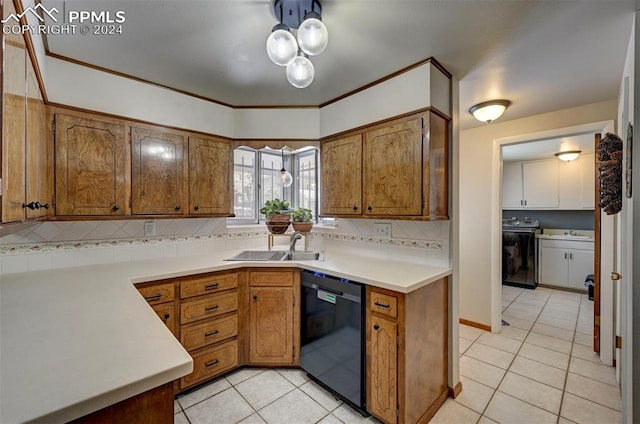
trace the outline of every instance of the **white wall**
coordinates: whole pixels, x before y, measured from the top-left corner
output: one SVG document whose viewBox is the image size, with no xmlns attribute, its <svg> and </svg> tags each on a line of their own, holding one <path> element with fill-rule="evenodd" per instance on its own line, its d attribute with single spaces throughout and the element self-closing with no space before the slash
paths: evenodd
<svg viewBox="0 0 640 424">
<path fill-rule="evenodd" d="M 234 138 L 275 139 L 279 138 L 292 139 L 319 139 L 319 119 L 320 113 L 318 108 L 290 108 L 280 109 L 234 109 Z"/>
<path fill-rule="evenodd" d="M 437 108 L 448 114 L 450 108 L 449 95 L 450 87 L 449 80 L 429 62 L 365 90 L 326 106 L 320 110 L 320 136 L 324 137 L 391 117 L 427 107 L 432 105 L 432 97 Z M 431 87 L 431 83 L 438 84 L 437 88 Z"/>
<path fill-rule="evenodd" d="M 555 130 L 616 119 L 617 101 L 607 101 L 533 116 L 517 120 L 494 123 L 460 132 L 459 183 L 459 226 L 460 238 L 459 242 L 460 317 L 478 323 L 491 326 L 494 331 L 500 331 L 500 310 L 499 305 L 501 301 L 500 270 L 500 176 L 500 145 L 510 143 L 528 135 L 533 139 L 545 132 L 552 136 Z"/>
</svg>

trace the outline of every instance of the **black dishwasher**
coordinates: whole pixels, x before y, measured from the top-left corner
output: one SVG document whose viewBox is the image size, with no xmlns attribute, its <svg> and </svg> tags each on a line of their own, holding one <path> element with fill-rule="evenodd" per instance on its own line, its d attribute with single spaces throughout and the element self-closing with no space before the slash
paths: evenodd
<svg viewBox="0 0 640 424">
<path fill-rule="evenodd" d="M 363 301 L 365 292 L 362 284 L 316 272 L 303 270 L 301 277 L 302 294 L 301 311 L 301 349 L 300 366 L 315 380 L 338 395 L 366 415 L 365 406 L 365 337 L 364 328 L 365 306 Z"/>
</svg>

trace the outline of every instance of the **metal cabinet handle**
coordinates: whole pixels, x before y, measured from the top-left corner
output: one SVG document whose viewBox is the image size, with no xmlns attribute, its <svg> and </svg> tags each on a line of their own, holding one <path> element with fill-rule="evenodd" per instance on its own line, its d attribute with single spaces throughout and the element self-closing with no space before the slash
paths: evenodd
<svg viewBox="0 0 640 424">
<path fill-rule="evenodd" d="M 194 208 L 195 211 L 198 211 L 199 209 L 199 205 L 195 205 Z"/>
<path fill-rule="evenodd" d="M 112 208 L 114 211 L 118 211 L 120 209 L 119 204 L 118 206 L 117 204 L 112 207 Z"/>
<path fill-rule="evenodd" d="M 375 301 L 374 304 L 376 306 L 384 308 L 390 308 L 390 304 L 382 304 L 377 301 Z"/>
<path fill-rule="evenodd" d="M 168 313 L 164 315 L 163 321 L 167 322 L 166 321 L 170 318 L 170 313 L 169 315 Z"/>
<path fill-rule="evenodd" d="M 49 209 L 49 204 L 47 203 L 43 204 L 40 204 L 40 207 L 45 209 Z"/>
<path fill-rule="evenodd" d="M 380 326 L 376 324 L 373 326 L 374 330 L 378 331 L 380 327 L 378 327 Z"/>
<path fill-rule="evenodd" d="M 256 295 L 254 295 L 253 298 L 253 300 L 258 300 L 258 296 Z"/>
<path fill-rule="evenodd" d="M 205 312 L 215 311 L 215 310 L 219 308 L 219 305 L 213 305 L 215 306 L 211 306 L 205 307 Z"/>
<path fill-rule="evenodd" d="M 564 252 L 564 258 L 567 259 L 568 259 L 568 257 L 567 252 Z"/>
<path fill-rule="evenodd" d="M 205 286 L 206 291 L 207 290 L 211 290 L 219 287 L 219 283 L 212 283 L 214 284 L 209 284 Z"/>
<path fill-rule="evenodd" d="M 147 296 L 145 298 L 146 301 L 150 301 L 160 299 L 162 296 L 162 294 L 157 294 L 153 295 Z"/>
<path fill-rule="evenodd" d="M 25 204 L 23 202 L 22 207 L 23 209 L 26 208 L 27 208 L 31 210 L 35 210 L 40 208 L 40 206 L 39 202 L 33 202 L 32 200 L 32 202 Z"/>
<path fill-rule="evenodd" d="M 205 367 L 208 368 L 212 366 L 216 365 L 220 362 L 218 361 L 220 360 L 216 359 L 212 361 L 205 364 Z"/>
<path fill-rule="evenodd" d="M 180 205 L 176 205 L 175 208 L 176 211 L 179 211 L 181 209 Z"/>
<path fill-rule="evenodd" d="M 359 209 L 358 208 L 355 204 L 353 207 L 354 212 L 355 211 Z"/>
<path fill-rule="evenodd" d="M 574 253 L 569 253 L 569 259 L 572 260 L 574 259 L 573 254 Z"/>
<path fill-rule="evenodd" d="M 371 211 L 373 209 L 372 206 L 369 205 L 367 208 L 368 211 Z"/>
<path fill-rule="evenodd" d="M 217 330 L 213 330 L 215 331 L 205 333 L 205 337 L 209 337 L 217 334 L 220 332 Z"/>
</svg>

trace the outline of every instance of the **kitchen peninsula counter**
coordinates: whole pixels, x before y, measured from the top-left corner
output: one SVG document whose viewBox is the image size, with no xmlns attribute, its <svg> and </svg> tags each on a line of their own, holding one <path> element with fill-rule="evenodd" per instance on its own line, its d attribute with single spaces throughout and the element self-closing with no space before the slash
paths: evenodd
<svg viewBox="0 0 640 424">
<path fill-rule="evenodd" d="M 1 363 L 0 422 L 22 422 L 27 421 L 54 422 L 69 421 L 184 376 L 192 371 L 192 359 L 134 287 L 135 283 L 245 267 L 296 267 L 324 273 L 403 293 L 409 293 L 451 274 L 451 268 L 434 266 L 386 253 L 354 253 L 350 251 L 326 251 L 324 261 L 230 262 L 223 259 L 233 256 L 239 250 L 214 251 L 205 255 L 99 265 L 3 275 L 0 284 L 0 359 Z"/>
</svg>

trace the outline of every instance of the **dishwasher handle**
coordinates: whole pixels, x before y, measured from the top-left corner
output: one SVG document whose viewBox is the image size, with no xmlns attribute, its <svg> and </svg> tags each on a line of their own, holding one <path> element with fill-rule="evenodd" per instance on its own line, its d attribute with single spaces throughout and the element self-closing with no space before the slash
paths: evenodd
<svg viewBox="0 0 640 424">
<path fill-rule="evenodd" d="M 312 283 L 311 286 L 312 289 L 319 290 L 333 294 L 339 296 L 343 296 L 344 294 L 344 292 L 340 291 L 336 291 L 331 289 L 325 288 L 327 287 L 322 287 L 316 284 Z"/>
</svg>

